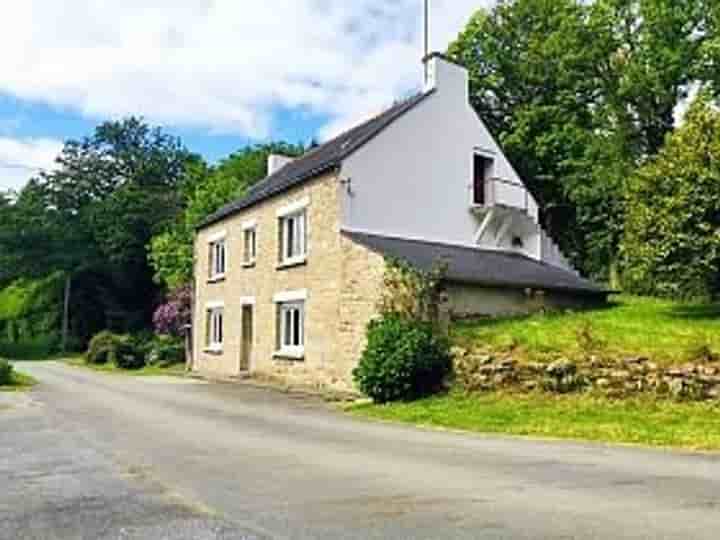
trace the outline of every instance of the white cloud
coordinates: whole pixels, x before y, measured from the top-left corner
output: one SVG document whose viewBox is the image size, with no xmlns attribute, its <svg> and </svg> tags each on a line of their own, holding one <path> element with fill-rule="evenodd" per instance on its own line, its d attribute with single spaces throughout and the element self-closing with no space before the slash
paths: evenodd
<svg viewBox="0 0 720 540">
<path fill-rule="evenodd" d="M 315 114 L 329 115 L 331 123 L 321 132 L 326 135 L 386 105 L 419 85 L 421 74 L 422 0 L 182 0 L 23 0 L 5 11 L 0 24 L 0 91 L 25 99 L 70 109 L 92 118 L 140 113 L 155 122 L 265 138 L 272 133 L 272 112 L 276 107 L 301 108 Z M 443 50 L 475 10 L 492 0 L 432 0 L 432 48 Z"/>
<path fill-rule="evenodd" d="M 0 137 L 0 191 L 11 189 L 17 190 L 23 186 L 31 177 L 35 176 L 42 170 L 53 169 L 54 161 L 62 148 L 63 142 L 52 139 L 40 138 L 18 139 L 6 137 Z"/>
</svg>

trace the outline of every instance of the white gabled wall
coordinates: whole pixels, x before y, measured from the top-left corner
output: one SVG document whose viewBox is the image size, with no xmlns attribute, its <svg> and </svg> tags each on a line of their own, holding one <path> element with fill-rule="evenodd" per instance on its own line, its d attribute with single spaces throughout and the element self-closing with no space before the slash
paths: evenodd
<svg viewBox="0 0 720 540">
<path fill-rule="evenodd" d="M 344 195 L 342 222 L 343 228 L 391 236 L 407 237 L 454 244 L 474 245 L 480 219 L 471 212 L 474 152 L 478 151 L 495 159 L 493 175 L 516 184 L 523 183 L 469 103 L 467 71 L 437 56 L 430 59 L 430 85 L 435 91 L 421 103 L 393 123 L 376 137 L 344 161 L 341 177 L 350 181 L 348 192 Z M 529 235 L 523 233 L 528 254 L 538 256 L 537 231 Z M 537 223 L 537 203 L 529 196 L 529 216 Z M 525 206 L 525 196 L 521 189 L 516 189 L 519 199 L 516 206 Z"/>
</svg>

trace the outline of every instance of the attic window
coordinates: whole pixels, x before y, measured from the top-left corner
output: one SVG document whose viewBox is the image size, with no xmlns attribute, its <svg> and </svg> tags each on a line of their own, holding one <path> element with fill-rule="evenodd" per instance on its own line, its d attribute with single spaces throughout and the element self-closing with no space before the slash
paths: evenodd
<svg viewBox="0 0 720 540">
<path fill-rule="evenodd" d="M 474 155 L 473 178 L 473 203 L 476 205 L 485 205 L 487 201 L 486 192 L 486 186 L 488 182 L 492 177 L 493 159 L 483 155 L 477 154 Z"/>
<path fill-rule="evenodd" d="M 517 236 L 514 236 L 512 240 L 512 244 L 513 248 L 517 248 L 520 249 L 524 247 L 524 243 L 521 237 Z"/>
</svg>

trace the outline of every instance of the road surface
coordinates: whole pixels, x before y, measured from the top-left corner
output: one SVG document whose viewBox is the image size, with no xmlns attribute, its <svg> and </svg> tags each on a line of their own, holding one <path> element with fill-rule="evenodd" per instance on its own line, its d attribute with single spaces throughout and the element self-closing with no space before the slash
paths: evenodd
<svg viewBox="0 0 720 540">
<path fill-rule="evenodd" d="M 720 538 L 720 457 L 583 444 L 462 435 L 368 422 L 348 417 L 315 400 L 252 387 L 167 378 L 139 378 L 95 373 L 57 363 L 19 364 L 18 369 L 39 379 L 42 384 L 7 408 L 0 400 L 0 487 L 0 516 L 0 539 L 152 538 L 213 539 L 267 538 L 436 539 L 644 538 L 714 539 Z"/>
</svg>

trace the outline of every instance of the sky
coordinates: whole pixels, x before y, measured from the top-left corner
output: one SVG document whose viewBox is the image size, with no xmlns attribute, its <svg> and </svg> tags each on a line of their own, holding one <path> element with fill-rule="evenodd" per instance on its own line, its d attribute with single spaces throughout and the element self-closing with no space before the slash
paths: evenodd
<svg viewBox="0 0 720 540">
<path fill-rule="evenodd" d="M 0 190 L 20 188 L 37 170 L 50 169 L 65 140 L 89 135 L 98 123 L 132 114 L 140 116 L 182 138 L 187 147 L 214 162 L 246 144 L 274 140 L 297 142 L 327 139 L 420 88 L 422 77 L 422 0 L 62 0 L 24 0 L 7 6 L 0 21 L 0 164 Z M 475 11 L 494 0 L 431 0 L 431 50 L 444 51 Z"/>
</svg>

